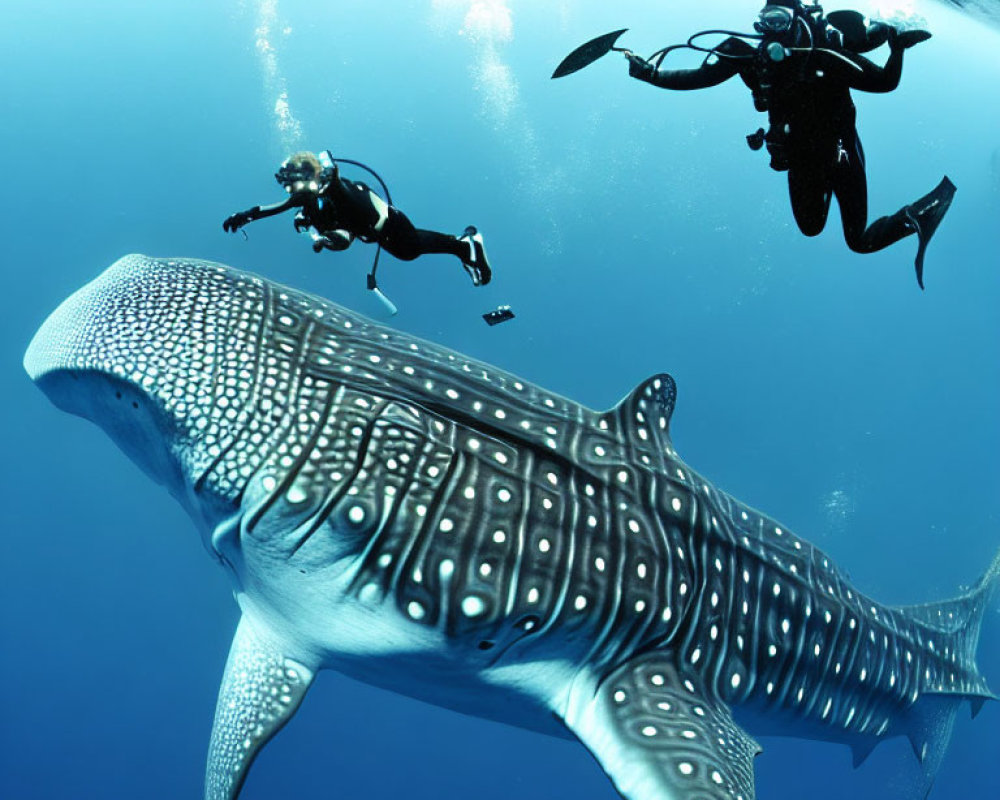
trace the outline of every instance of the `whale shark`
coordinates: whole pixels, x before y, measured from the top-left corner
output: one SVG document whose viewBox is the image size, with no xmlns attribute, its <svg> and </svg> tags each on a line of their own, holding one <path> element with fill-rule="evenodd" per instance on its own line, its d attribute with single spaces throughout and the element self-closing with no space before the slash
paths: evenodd
<svg viewBox="0 0 1000 800">
<path fill-rule="evenodd" d="M 319 669 L 330 669 L 443 707 L 582 742 L 627 800 L 750 800 L 755 797 L 753 760 L 762 751 L 754 736 L 789 735 L 847 744 L 859 765 L 879 742 L 896 735 L 909 738 L 929 786 L 945 752 L 958 705 L 969 700 L 974 714 L 992 695 L 974 660 L 982 619 L 1000 579 L 1000 555 L 977 582 L 953 600 L 903 607 L 880 604 L 855 588 L 828 556 L 776 520 L 719 490 L 678 456 L 669 434 L 677 387 L 669 374 L 652 375 L 607 411 L 592 410 L 490 365 L 375 322 L 319 297 L 207 260 L 128 255 L 64 301 L 39 328 L 24 356 L 24 369 L 57 407 L 96 422 L 140 468 L 169 491 L 190 514 L 209 553 L 227 570 L 241 614 L 221 683 L 208 750 L 205 800 L 236 799 L 257 753 L 297 711 Z"/>
<path fill-rule="evenodd" d="M 1000 27 L 1000 4 L 995 0 L 937 0 L 940 4 L 945 5 L 954 9 L 994 28 Z"/>
</svg>

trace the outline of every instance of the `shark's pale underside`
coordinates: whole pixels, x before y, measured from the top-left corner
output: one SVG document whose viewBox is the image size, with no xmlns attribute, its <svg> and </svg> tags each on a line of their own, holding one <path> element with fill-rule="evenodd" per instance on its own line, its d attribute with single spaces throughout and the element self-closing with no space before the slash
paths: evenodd
<svg viewBox="0 0 1000 800">
<path fill-rule="evenodd" d="M 1000 561 L 967 593 L 950 601 L 910 607 L 882 606 L 854 589 L 828 557 L 775 521 L 718 490 L 678 458 L 668 434 L 676 387 L 668 375 L 653 376 L 607 412 L 595 412 L 490 366 L 360 317 L 327 301 L 211 262 L 125 257 L 61 305 L 37 333 L 25 357 L 25 369 L 58 406 L 97 422 L 152 477 L 166 486 L 197 522 L 207 547 L 231 573 L 242 614 L 222 682 L 209 751 L 205 796 L 211 800 L 235 799 L 256 753 L 296 710 L 318 669 L 326 668 L 468 713 L 581 740 L 628 800 L 749 800 L 755 796 L 752 761 L 760 749 L 750 733 L 792 735 L 847 743 L 859 762 L 885 737 L 907 735 L 930 778 L 941 759 L 960 700 L 977 707 L 991 695 L 973 660 L 981 622 Z"/>
</svg>

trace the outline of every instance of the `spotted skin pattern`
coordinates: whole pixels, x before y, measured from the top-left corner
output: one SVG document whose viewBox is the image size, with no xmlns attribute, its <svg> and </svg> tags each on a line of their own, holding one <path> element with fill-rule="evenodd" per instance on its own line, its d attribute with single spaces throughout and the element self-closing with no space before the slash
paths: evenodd
<svg viewBox="0 0 1000 800">
<path fill-rule="evenodd" d="M 25 358 L 25 368 L 58 405 L 96 421 L 189 509 L 213 553 L 231 569 L 244 615 L 230 661 L 247 665 L 223 681 L 206 783 L 206 798 L 235 798 L 255 753 L 295 709 L 317 668 L 333 667 L 453 707 L 543 729 L 553 713 L 590 748 L 625 797 L 635 800 L 697 797 L 736 800 L 753 798 L 752 760 L 760 748 L 734 719 L 745 713 L 765 731 L 845 742 L 864 754 L 887 735 L 907 735 L 932 769 L 948 738 L 929 733 L 942 723 L 921 713 L 923 696 L 978 700 L 992 696 L 973 662 L 979 625 L 999 564 L 966 596 L 912 609 L 881 606 L 854 589 L 826 556 L 778 523 L 718 490 L 679 459 L 668 436 L 676 389 L 669 375 L 653 376 L 606 413 L 593 411 L 485 364 L 370 321 L 323 300 L 211 262 L 128 256 L 64 303 L 37 334 Z M 258 709 L 263 693 L 239 688 L 266 685 L 284 668 L 297 674 L 295 703 Z M 456 700 L 440 684 L 454 674 L 474 675 L 485 696 L 497 691 L 500 702 Z M 237 758 L 232 742 L 251 742 Z M 252 738 L 237 732 L 255 720 Z"/>
</svg>

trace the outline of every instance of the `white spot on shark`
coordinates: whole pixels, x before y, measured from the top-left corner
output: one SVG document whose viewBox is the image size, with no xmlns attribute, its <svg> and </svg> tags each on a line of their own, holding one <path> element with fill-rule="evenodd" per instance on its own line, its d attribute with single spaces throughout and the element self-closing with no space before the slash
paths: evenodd
<svg viewBox="0 0 1000 800">
<path fill-rule="evenodd" d="M 461 607 L 464 614 L 469 617 L 477 617 L 484 613 L 485 609 L 485 604 L 482 599 L 474 595 L 469 595 L 462 600 Z"/>
<path fill-rule="evenodd" d="M 426 611 L 420 603 L 416 601 L 411 601 L 407 606 L 407 611 L 410 617 L 416 620 L 420 620 L 424 618 L 426 614 Z"/>
</svg>

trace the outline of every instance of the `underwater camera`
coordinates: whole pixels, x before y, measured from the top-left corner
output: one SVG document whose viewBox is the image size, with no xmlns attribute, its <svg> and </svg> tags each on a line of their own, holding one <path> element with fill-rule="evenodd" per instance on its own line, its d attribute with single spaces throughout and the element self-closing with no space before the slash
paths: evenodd
<svg viewBox="0 0 1000 800">
<path fill-rule="evenodd" d="M 482 315 L 487 324 L 491 327 L 512 319 L 516 316 L 509 305 L 500 305 L 494 310 L 487 312 Z"/>
</svg>

